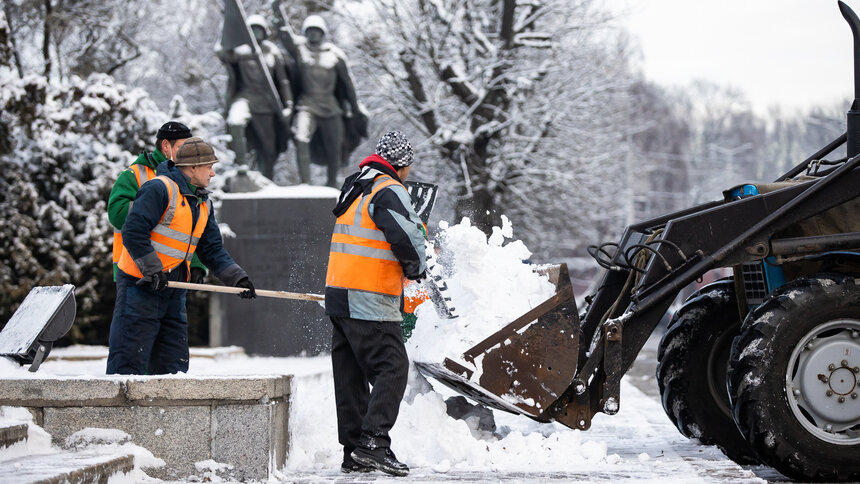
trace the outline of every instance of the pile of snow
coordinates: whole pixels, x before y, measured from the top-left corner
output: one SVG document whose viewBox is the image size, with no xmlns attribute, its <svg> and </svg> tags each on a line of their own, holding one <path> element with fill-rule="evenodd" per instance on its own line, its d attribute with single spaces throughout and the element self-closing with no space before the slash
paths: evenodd
<svg viewBox="0 0 860 484">
<path fill-rule="evenodd" d="M 27 409 L 19 407 L 0 407 L 0 424 L 7 426 L 12 426 L 25 423 L 28 427 L 28 437 L 25 442 L 20 442 L 8 447 L 0 447 L 0 461 L 2 461 L 27 455 L 39 455 L 56 453 L 58 450 L 51 445 L 51 436 L 40 427 L 33 422 L 33 416 Z"/>
<path fill-rule="evenodd" d="M 68 436 L 65 441 L 65 448 L 77 451 L 86 450 L 105 455 L 134 455 L 135 475 L 143 477 L 142 469 L 164 467 L 165 461 L 155 456 L 147 449 L 133 443 L 129 434 L 117 429 L 93 428 L 87 427 Z"/>
<path fill-rule="evenodd" d="M 218 462 L 210 459 L 194 463 L 194 465 L 201 476 L 189 476 L 188 481 L 193 482 L 226 482 L 222 476 L 223 475 L 227 475 L 233 469 L 233 465 Z"/>
<path fill-rule="evenodd" d="M 411 361 L 441 362 L 446 357 L 459 357 L 461 353 L 553 295 L 556 290 L 546 277 L 533 272 L 534 266 L 525 262 L 532 254 L 521 241 L 513 240 L 513 227 L 507 217 L 502 217 L 502 227 L 495 227 L 489 238 L 466 218 L 453 227 L 442 221 L 436 241 L 438 265 L 442 267 L 448 296 L 459 317 L 451 320 L 439 317 L 430 301 L 421 304 L 416 311 L 418 322 L 407 347 Z M 607 463 L 606 442 L 583 440 L 581 432 L 556 424 L 541 424 L 521 417 L 496 414 L 497 430 L 490 432 L 479 428 L 477 419 L 456 420 L 448 415 L 444 395 L 433 390 L 413 368 L 410 372 L 409 386 L 396 424 L 391 432 L 392 449 L 414 466 L 428 468 L 441 473 L 457 470 L 523 471 L 538 468 L 545 472 L 569 470 L 572 465 Z M 325 374 L 317 377 L 297 379 L 293 393 L 290 434 L 293 441 L 287 470 L 308 472 L 336 468 L 343 458 L 337 439 L 333 386 Z"/>
<path fill-rule="evenodd" d="M 411 361 L 441 363 L 445 357 L 459 359 L 463 352 L 555 294 L 555 288 L 545 276 L 534 272 L 534 266 L 525 262 L 532 254 L 521 240 L 513 240 L 513 228 L 509 218 L 502 216 L 502 227 L 493 227 L 492 235 L 488 237 L 465 217 L 458 225 L 449 226 L 445 221 L 439 224 L 441 230 L 434 243 L 440 250 L 436 256 L 442 269 L 448 296 L 459 317 L 455 319 L 440 318 L 430 300 L 421 304 L 416 310 L 418 320 L 412 336 L 406 343 Z"/>
<path fill-rule="evenodd" d="M 86 428 L 71 435 L 66 439 L 65 448 L 71 451 L 86 451 L 96 455 L 122 455 L 133 454 L 135 459 L 133 473 L 135 483 L 148 478 L 142 469 L 166 465 L 163 460 L 155 457 L 150 451 L 131 442 L 128 434 L 115 429 Z M 23 423 L 28 425 L 28 436 L 26 440 L 7 447 L 0 448 L 0 461 L 5 461 L 19 457 L 58 454 L 65 451 L 52 444 L 51 435 L 33 422 L 32 414 L 26 408 L 0 406 L 0 423 L 4 426 L 10 426 Z"/>
<path fill-rule="evenodd" d="M 401 404 L 397 422 L 390 433 L 393 451 L 411 466 L 430 469 L 434 472 L 442 473 L 465 470 L 503 472 L 516 472 L 540 470 L 546 472 L 570 470 L 578 465 L 591 465 L 617 462 L 617 456 L 607 456 L 607 444 L 602 441 L 584 438 L 583 433 L 555 424 L 541 424 L 520 416 L 496 414 L 497 429 L 495 433 L 480 430 L 473 419 L 454 420 L 446 412 L 445 395 L 431 391 L 414 395 L 411 404 L 405 399 Z M 315 473 L 338 468 L 343 459 L 342 447 L 338 444 L 333 386 L 330 373 L 295 379 L 292 393 L 290 423 L 291 447 L 285 471 L 291 473 Z"/>
</svg>

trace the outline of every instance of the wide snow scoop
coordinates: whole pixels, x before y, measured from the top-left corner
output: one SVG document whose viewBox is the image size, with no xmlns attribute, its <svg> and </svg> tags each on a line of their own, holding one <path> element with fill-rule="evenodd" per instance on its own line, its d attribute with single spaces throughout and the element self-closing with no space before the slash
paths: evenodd
<svg viewBox="0 0 860 484">
<path fill-rule="evenodd" d="M 33 288 L 0 332 L 0 355 L 12 358 L 20 364 L 30 364 L 29 371 L 35 372 L 50 352 L 54 342 L 64 336 L 73 325 L 76 314 L 76 305 L 74 295 L 75 286 L 68 284 L 61 286 L 39 286 Z"/>
<path fill-rule="evenodd" d="M 242 293 L 248 289 L 240 287 L 221 286 L 217 285 L 188 283 L 176 281 L 168 281 L 168 287 L 172 288 L 212 292 L 220 293 L 237 294 Z M 298 293 L 273 290 L 255 289 L 256 294 L 259 296 L 275 298 L 314 301 L 324 301 L 324 295 L 306 293 Z"/>
<path fill-rule="evenodd" d="M 573 380 L 577 365 L 580 334 L 578 314 L 567 267 L 563 264 L 542 268 L 536 272 L 546 274 L 555 287 L 557 293 L 463 353 L 461 363 L 446 357 L 442 364 L 416 361 L 416 367 L 424 374 L 481 403 L 497 409 L 528 416 L 538 421 L 548 421 L 554 418 L 553 404 L 561 398 Z"/>
</svg>

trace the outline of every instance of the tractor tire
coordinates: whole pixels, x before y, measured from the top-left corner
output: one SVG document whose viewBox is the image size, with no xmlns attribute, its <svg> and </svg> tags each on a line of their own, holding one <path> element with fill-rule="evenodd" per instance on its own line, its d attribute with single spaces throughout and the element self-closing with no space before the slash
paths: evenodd
<svg viewBox="0 0 860 484">
<path fill-rule="evenodd" d="M 728 380 L 735 422 L 762 462 L 791 478 L 803 481 L 860 481 L 860 326 L 860 278 L 841 274 L 820 274 L 796 280 L 780 288 L 748 316 L 732 347 Z"/>
<path fill-rule="evenodd" d="M 758 463 L 757 459 L 734 424 L 726 384 L 726 374 L 732 341 L 739 331 L 741 322 L 735 297 L 733 280 L 728 279 L 715 282 L 695 292 L 675 314 L 658 348 L 657 379 L 664 409 L 670 419 L 684 436 L 697 439 L 705 445 L 717 445 L 730 459 L 742 464 Z"/>
</svg>

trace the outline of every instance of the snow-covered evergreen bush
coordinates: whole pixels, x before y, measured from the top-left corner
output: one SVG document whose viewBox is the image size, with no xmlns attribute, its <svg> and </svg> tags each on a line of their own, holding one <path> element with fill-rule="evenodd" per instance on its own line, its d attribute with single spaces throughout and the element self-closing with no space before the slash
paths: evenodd
<svg viewBox="0 0 860 484">
<path fill-rule="evenodd" d="M 169 113 L 162 113 L 144 90 L 128 88 L 102 73 L 83 79 L 75 77 L 59 82 L 31 74 L 20 78 L 0 69 L 0 197 L 0 280 L 0 321 L 6 321 L 33 286 L 71 283 L 76 286 L 77 318 L 69 338 L 73 342 L 106 343 L 115 295 L 111 264 L 112 229 L 106 214 L 107 198 L 117 175 L 134 160 L 138 152 L 151 148 L 158 127 L 170 118 L 180 119 L 194 129 L 196 134 L 206 137 L 223 123 L 218 115 L 189 116 L 180 100 L 175 100 Z"/>
</svg>

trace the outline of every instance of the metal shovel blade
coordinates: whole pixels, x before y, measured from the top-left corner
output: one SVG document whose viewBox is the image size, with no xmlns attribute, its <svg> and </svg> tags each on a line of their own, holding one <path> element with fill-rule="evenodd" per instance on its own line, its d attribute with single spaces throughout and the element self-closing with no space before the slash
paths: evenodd
<svg viewBox="0 0 860 484">
<path fill-rule="evenodd" d="M 473 400 L 486 406 L 511 413 L 532 416 L 522 411 L 516 406 L 483 388 L 462 375 L 448 369 L 448 365 L 452 362 L 446 359 L 445 364 L 430 363 L 424 362 L 415 362 L 415 366 L 420 372 L 426 376 L 431 377 L 447 386 L 457 392 Z"/>
<path fill-rule="evenodd" d="M 568 387 L 573 379 L 576 369 L 579 339 L 577 330 L 567 327 L 560 318 L 552 318 L 553 314 L 549 313 L 525 330 L 510 337 L 510 342 L 487 352 L 482 361 L 483 372 L 480 377 L 479 382 L 481 387 L 514 405 L 530 416 L 538 418 L 557 400 Z"/>
<path fill-rule="evenodd" d="M 73 325 L 76 313 L 76 305 L 74 295 L 74 286 L 70 284 L 60 286 L 39 286 L 32 289 L 0 333 L 0 355 L 9 357 L 23 364 L 31 364 L 30 371 L 36 371 L 51 349 L 54 342 L 64 336 Z"/>
</svg>

